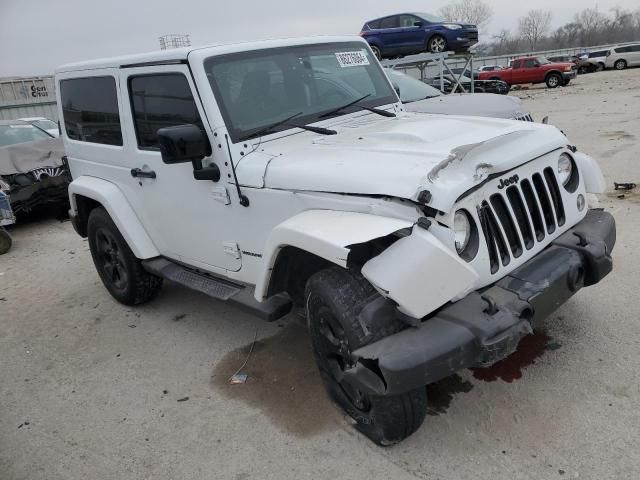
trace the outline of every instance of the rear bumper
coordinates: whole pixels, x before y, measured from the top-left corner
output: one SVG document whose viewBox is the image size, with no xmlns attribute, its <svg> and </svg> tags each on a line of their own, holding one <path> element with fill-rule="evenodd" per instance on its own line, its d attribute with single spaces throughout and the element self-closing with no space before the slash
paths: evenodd
<svg viewBox="0 0 640 480">
<path fill-rule="evenodd" d="M 390 395 L 402 393 L 434 382 L 465 368 L 491 365 L 514 352 L 521 338 L 530 333 L 537 322 L 549 315 L 581 288 L 597 283 L 612 270 L 611 252 L 616 240 L 615 221 L 610 214 L 601 210 L 590 210 L 584 220 L 558 238 L 546 249 L 510 274 L 491 286 L 471 294 L 459 301 L 444 307 L 431 318 L 421 323 L 418 328 L 410 328 L 354 351 L 355 364 L 344 372 L 345 379 L 364 392 L 376 395 Z"/>
</svg>

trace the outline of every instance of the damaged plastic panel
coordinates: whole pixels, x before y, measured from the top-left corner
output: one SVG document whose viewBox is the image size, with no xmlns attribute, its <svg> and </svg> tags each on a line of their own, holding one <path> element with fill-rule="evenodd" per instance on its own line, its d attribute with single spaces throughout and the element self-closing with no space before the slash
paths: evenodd
<svg viewBox="0 0 640 480">
<path fill-rule="evenodd" d="M 471 293 L 461 300 L 446 306 L 415 328 L 409 328 L 352 352 L 356 363 L 344 372 L 344 379 L 363 391 L 377 395 L 395 395 L 439 380 L 464 368 L 491 365 L 514 352 L 521 338 L 532 332 L 532 327 L 583 287 L 597 283 L 611 271 L 612 262 L 610 254 L 615 244 L 615 222 L 609 213 L 599 210 L 592 210 L 583 221 L 554 241 L 550 247 L 503 278 L 495 284 L 481 291 Z M 366 312 L 370 318 L 374 312 Z"/>
</svg>

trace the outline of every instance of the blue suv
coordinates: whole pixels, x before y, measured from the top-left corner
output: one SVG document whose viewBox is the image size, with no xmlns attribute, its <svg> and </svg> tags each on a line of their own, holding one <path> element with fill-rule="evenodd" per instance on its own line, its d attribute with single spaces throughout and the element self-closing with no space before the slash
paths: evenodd
<svg viewBox="0 0 640 480">
<path fill-rule="evenodd" d="M 360 34 L 368 42 L 378 59 L 389 58 L 426 52 L 437 53 L 448 51 L 462 52 L 478 42 L 478 29 L 476 25 L 449 22 L 439 17 L 424 13 L 402 13 L 388 16 L 369 21 L 364 25 Z"/>
</svg>

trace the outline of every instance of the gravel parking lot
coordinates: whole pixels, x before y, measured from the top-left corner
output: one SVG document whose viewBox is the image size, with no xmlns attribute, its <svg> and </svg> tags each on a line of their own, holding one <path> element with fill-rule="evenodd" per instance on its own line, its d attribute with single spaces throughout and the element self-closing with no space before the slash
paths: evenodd
<svg viewBox="0 0 640 480">
<path fill-rule="evenodd" d="M 167 283 L 160 298 L 135 310 L 116 303 L 102 286 L 92 264 L 87 243 L 75 234 L 69 222 L 38 220 L 15 227 L 13 251 L 0 258 L 0 480 L 115 479 L 355 479 L 374 478 L 477 479 L 551 478 L 636 479 L 640 470 L 640 387 L 639 264 L 640 208 L 637 195 L 613 193 L 613 182 L 640 182 L 640 69 L 618 72 L 606 71 L 580 77 L 567 88 L 515 90 L 538 120 L 546 115 L 582 150 L 600 159 L 611 193 L 600 198 L 601 205 L 614 214 L 619 225 L 614 272 L 599 285 L 579 293 L 552 316 L 536 334 L 524 340 L 516 354 L 488 370 L 467 371 L 430 387 L 430 416 L 418 432 L 400 445 L 382 450 L 356 432 L 325 398 L 301 321 L 294 316 L 270 325 L 221 302 Z M 255 337 L 257 341 L 245 371 L 250 377 L 245 385 L 228 385 L 228 377 L 241 366 Z"/>
</svg>

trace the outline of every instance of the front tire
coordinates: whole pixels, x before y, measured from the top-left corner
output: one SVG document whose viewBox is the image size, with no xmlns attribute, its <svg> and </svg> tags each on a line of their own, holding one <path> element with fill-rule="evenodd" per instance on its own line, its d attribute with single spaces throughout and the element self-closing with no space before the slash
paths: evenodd
<svg viewBox="0 0 640 480">
<path fill-rule="evenodd" d="M 447 42 L 445 38 L 440 35 L 435 35 L 430 38 L 427 44 L 427 51 L 431 53 L 441 53 L 447 51 Z"/>
<path fill-rule="evenodd" d="M 548 88 L 556 88 L 561 85 L 562 85 L 563 81 L 562 76 L 556 73 L 552 73 L 547 76 L 545 82 Z"/>
<path fill-rule="evenodd" d="M 147 302 L 156 296 L 162 285 L 162 279 L 147 272 L 142 266 L 141 262 L 133 253 L 112 219 L 103 207 L 98 207 L 91 211 L 88 221 L 88 239 L 91 253 L 95 267 L 104 285 L 113 297 L 121 303 L 132 306 Z"/>
<path fill-rule="evenodd" d="M 340 375 L 352 362 L 351 353 L 356 349 L 402 330 L 407 326 L 397 319 L 385 319 L 375 325 L 363 326 L 359 319 L 359 315 L 364 306 L 379 294 L 361 274 L 351 273 L 339 267 L 332 267 L 314 274 L 307 283 L 305 295 L 306 301 L 306 311 L 314 353 L 327 392 L 333 401 L 355 420 L 357 429 L 377 444 L 384 446 L 395 444 L 414 433 L 424 421 L 427 409 L 426 388 L 420 388 L 400 395 L 386 396 L 377 396 L 366 394 L 344 380 Z"/>
<path fill-rule="evenodd" d="M 624 60 L 617 60 L 614 64 L 614 68 L 617 70 L 623 70 L 627 68 L 627 62 Z"/>
</svg>

